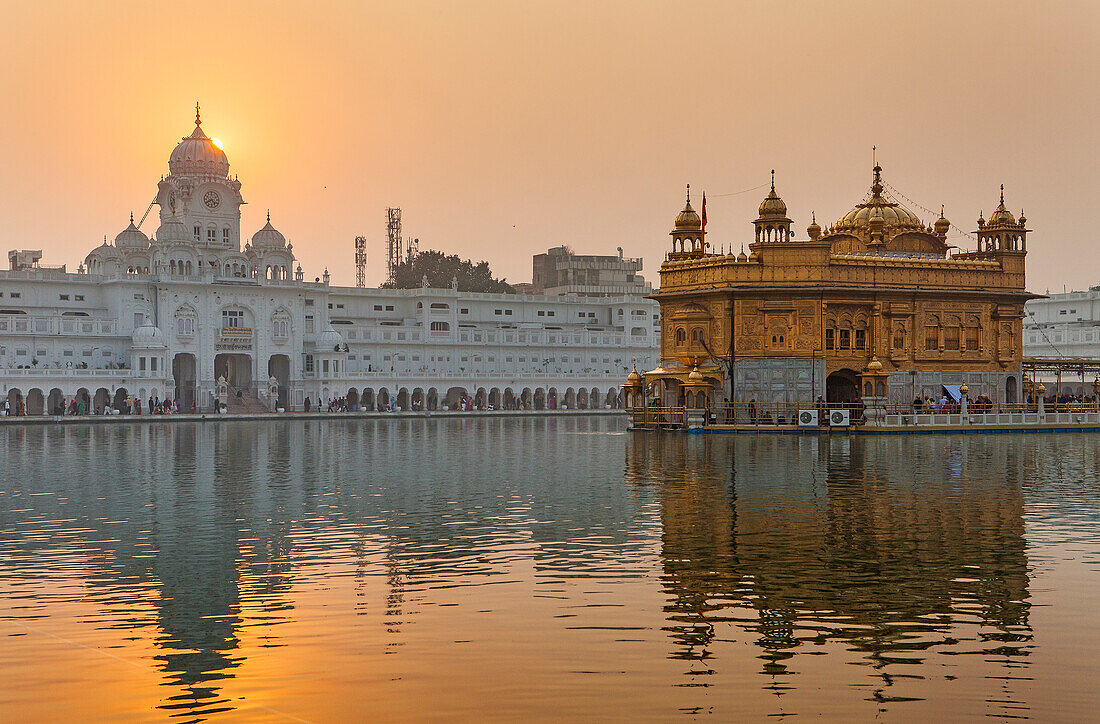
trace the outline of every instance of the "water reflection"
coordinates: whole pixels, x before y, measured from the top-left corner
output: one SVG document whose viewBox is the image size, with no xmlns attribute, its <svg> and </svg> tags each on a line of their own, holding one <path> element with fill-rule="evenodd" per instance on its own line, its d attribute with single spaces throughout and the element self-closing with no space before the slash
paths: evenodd
<svg viewBox="0 0 1100 724">
<path fill-rule="evenodd" d="M 765 686 L 778 694 L 797 685 L 798 653 L 813 654 L 828 642 L 839 642 L 858 655 L 880 681 L 867 695 L 879 702 L 912 698 L 892 691 L 898 677 L 925 677 L 924 663 L 937 654 L 976 654 L 991 664 L 988 677 L 1024 678 L 1032 637 L 1028 621 L 1028 571 L 1021 481 L 1029 472 L 1009 445 L 1005 455 L 988 456 L 989 440 L 971 446 L 969 437 L 931 445 L 928 438 L 730 438 L 651 435 L 633 438 L 627 448 L 626 478 L 633 485 L 655 487 L 662 499 L 664 586 L 670 597 L 667 629 L 674 645 L 671 656 L 690 662 L 689 683 L 704 686 L 713 671 L 717 639 L 731 639 L 730 624 L 754 635 Z M 1002 703 L 1008 712 L 1022 704 L 1009 692 Z"/>
<path fill-rule="evenodd" d="M 161 688 L 156 705 L 167 720 L 204 721 L 242 706 L 230 685 L 263 651 L 295 646 L 301 655 L 329 656 L 347 637 L 381 641 L 387 654 L 405 654 L 429 679 L 445 646 L 478 637 L 478 628 L 448 631 L 405 653 L 420 620 L 441 618 L 441 606 L 477 607 L 537 632 L 545 644 L 569 635 L 576 663 L 551 673 L 574 692 L 587 663 L 620 646 L 633 674 L 616 682 L 613 711 L 646 713 L 667 700 L 686 713 L 813 713 L 797 695 L 854 690 L 866 710 L 842 709 L 848 717 L 933 699 L 958 677 L 988 716 L 1027 716 L 1035 647 L 1029 588 L 1037 540 L 1072 521 L 1075 545 L 1096 559 L 1100 491 L 1068 494 L 1059 486 L 1096 478 L 1100 444 L 1094 436 L 834 438 L 623 434 L 617 421 L 576 419 L 171 424 L 0 428 L 0 447 L 5 451 L 0 506 L 0 619 L 32 627 L 58 618 L 64 605 L 82 604 L 74 635 L 92 630 L 97 646 L 149 641 Z M 307 596 L 343 581 L 355 590 L 353 605 L 325 611 L 325 628 L 304 640 L 281 632 L 303 619 Z M 504 670 L 498 674 L 511 696 L 525 684 Z M 744 683 L 769 696 L 770 704 L 749 703 Z M 452 710 L 420 702 L 427 717 Z M 352 675 L 343 697 L 360 697 Z"/>
</svg>

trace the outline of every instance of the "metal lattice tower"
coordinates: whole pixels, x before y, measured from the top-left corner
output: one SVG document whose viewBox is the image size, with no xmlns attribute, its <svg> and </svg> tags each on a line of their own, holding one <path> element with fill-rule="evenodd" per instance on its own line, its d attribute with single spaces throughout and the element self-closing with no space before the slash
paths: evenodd
<svg viewBox="0 0 1100 724">
<path fill-rule="evenodd" d="M 367 260 L 366 247 L 366 238 L 358 235 L 355 239 L 355 255 L 356 277 L 356 287 L 363 288 L 366 286 L 365 281 L 365 269 Z"/>
<path fill-rule="evenodd" d="M 388 277 L 391 282 L 395 280 L 398 265 L 402 262 L 403 254 L 401 232 L 401 208 L 387 208 L 387 228 L 388 248 L 387 269 Z"/>
</svg>

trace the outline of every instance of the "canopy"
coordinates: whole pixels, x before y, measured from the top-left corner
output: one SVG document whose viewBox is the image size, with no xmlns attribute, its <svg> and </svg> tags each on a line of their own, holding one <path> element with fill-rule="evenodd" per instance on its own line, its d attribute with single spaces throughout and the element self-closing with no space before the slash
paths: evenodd
<svg viewBox="0 0 1100 724">
<path fill-rule="evenodd" d="M 948 395 L 956 402 L 961 402 L 962 396 L 960 389 L 961 385 L 943 385 L 943 387 L 947 392 Z"/>
</svg>

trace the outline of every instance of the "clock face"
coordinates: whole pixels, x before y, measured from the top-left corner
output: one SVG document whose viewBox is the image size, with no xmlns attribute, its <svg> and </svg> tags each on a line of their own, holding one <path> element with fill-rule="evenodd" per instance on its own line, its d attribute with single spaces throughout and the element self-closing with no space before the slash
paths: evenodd
<svg viewBox="0 0 1100 724">
<path fill-rule="evenodd" d="M 203 197 L 203 201 L 206 206 L 211 209 L 216 209 L 220 204 L 220 195 L 215 191 L 211 190 L 206 192 Z"/>
</svg>

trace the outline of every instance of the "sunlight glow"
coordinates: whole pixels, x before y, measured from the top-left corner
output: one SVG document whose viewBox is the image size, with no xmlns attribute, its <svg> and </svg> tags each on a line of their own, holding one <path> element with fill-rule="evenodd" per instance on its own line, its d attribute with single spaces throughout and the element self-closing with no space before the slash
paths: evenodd
<svg viewBox="0 0 1100 724">
<path fill-rule="evenodd" d="M 217 138 L 210 138 L 211 142 L 217 147 L 222 150 L 224 150 L 222 142 Z"/>
</svg>

